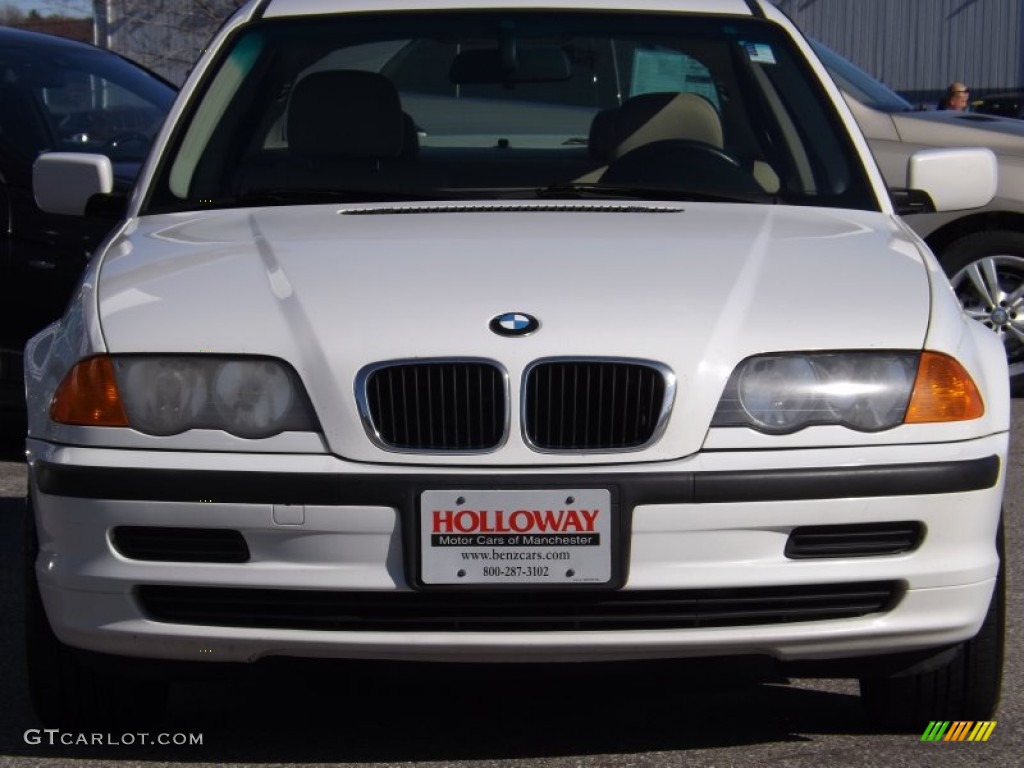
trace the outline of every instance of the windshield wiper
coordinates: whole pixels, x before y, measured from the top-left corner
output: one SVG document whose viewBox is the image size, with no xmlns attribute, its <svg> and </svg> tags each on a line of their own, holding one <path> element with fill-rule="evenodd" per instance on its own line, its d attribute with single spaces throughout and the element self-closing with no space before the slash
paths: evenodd
<svg viewBox="0 0 1024 768">
<path fill-rule="evenodd" d="M 295 205 L 339 202 L 356 203 L 415 201 L 439 199 L 440 195 L 417 191 L 376 189 L 323 189 L 301 188 L 269 188 L 248 191 L 235 197 L 216 201 L 222 205 L 239 207 L 265 205 Z"/>
<path fill-rule="evenodd" d="M 655 199 L 698 202 L 722 202 L 768 204 L 775 204 L 779 202 L 779 197 L 768 193 L 760 194 L 736 194 L 704 190 L 689 189 L 673 186 L 612 184 L 572 182 L 554 184 L 546 187 L 536 188 L 535 193 L 539 199 L 576 199 L 618 197 L 649 200 Z"/>
</svg>

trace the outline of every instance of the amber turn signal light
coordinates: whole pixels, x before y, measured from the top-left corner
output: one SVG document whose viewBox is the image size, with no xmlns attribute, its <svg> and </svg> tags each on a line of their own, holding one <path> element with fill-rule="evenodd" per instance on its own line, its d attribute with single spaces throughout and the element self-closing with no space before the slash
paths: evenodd
<svg viewBox="0 0 1024 768">
<path fill-rule="evenodd" d="M 961 364 L 947 355 L 927 351 L 922 353 L 916 379 L 905 419 L 906 424 L 962 421 L 980 418 L 984 413 L 984 403 L 974 381 Z"/>
<path fill-rule="evenodd" d="M 121 402 L 112 363 L 109 357 L 98 356 L 83 360 L 75 364 L 59 385 L 51 403 L 50 416 L 53 421 L 63 424 L 90 426 L 128 426 L 128 421 Z"/>
</svg>

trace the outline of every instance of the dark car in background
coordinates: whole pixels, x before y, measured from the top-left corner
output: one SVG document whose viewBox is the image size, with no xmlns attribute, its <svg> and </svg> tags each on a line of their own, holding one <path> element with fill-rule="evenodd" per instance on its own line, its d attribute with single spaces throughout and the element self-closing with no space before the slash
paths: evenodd
<svg viewBox="0 0 1024 768">
<path fill-rule="evenodd" d="M 970 103 L 971 112 L 994 115 L 1011 118 L 1024 118 L 1024 91 L 1017 90 L 990 94 L 978 99 L 973 99 Z"/>
<path fill-rule="evenodd" d="M 0 419 L 20 421 L 25 410 L 21 352 L 28 337 L 62 314 L 91 251 L 115 224 L 117 212 L 81 217 L 46 214 L 37 207 L 31 191 L 32 164 L 37 156 L 45 151 L 99 152 L 112 157 L 116 191 L 129 191 L 176 91 L 172 85 L 124 58 L 94 46 L 58 37 L 0 26 L 0 262 Z"/>
</svg>

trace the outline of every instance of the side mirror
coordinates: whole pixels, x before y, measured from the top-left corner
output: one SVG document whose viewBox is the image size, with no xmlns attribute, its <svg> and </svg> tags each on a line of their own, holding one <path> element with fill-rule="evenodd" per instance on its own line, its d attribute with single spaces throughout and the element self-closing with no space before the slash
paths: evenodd
<svg viewBox="0 0 1024 768">
<path fill-rule="evenodd" d="M 33 192 L 36 203 L 41 210 L 55 214 L 82 216 L 86 214 L 90 199 L 95 195 L 110 195 L 114 188 L 114 177 L 111 161 L 107 156 L 97 154 L 52 152 L 39 155 L 33 166 Z"/>
<path fill-rule="evenodd" d="M 930 199 L 934 211 L 954 211 L 981 207 L 987 205 L 996 194 L 998 177 L 997 158 L 991 150 L 982 148 L 932 149 L 915 152 L 908 160 L 907 180 L 911 195 L 919 197 L 922 192 Z"/>
</svg>

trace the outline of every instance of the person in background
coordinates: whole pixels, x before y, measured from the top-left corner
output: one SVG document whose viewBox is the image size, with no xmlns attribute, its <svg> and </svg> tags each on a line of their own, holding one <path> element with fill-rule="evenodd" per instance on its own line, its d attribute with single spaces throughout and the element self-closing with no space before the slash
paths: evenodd
<svg viewBox="0 0 1024 768">
<path fill-rule="evenodd" d="M 967 109 L 969 96 L 969 90 L 965 84 L 959 81 L 955 81 L 948 86 L 944 97 L 940 102 L 937 108 L 943 110 L 965 111 Z"/>
</svg>

